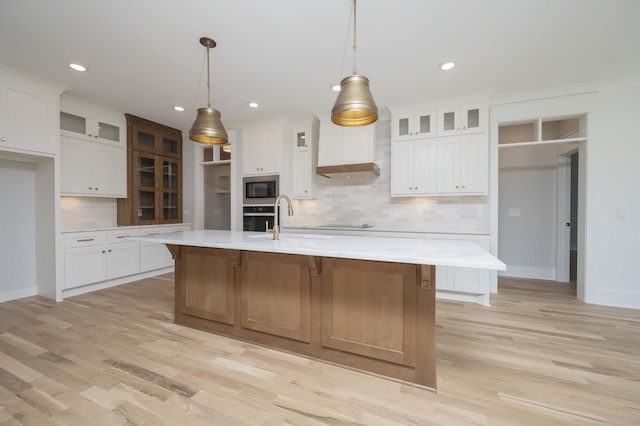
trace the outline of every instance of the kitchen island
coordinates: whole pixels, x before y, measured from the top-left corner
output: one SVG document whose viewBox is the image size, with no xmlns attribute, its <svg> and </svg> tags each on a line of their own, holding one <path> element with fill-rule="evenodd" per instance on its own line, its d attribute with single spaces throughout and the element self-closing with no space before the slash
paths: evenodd
<svg viewBox="0 0 640 426">
<path fill-rule="evenodd" d="M 200 230 L 136 238 L 166 244 L 175 259 L 175 323 L 283 350 L 436 389 L 435 352 L 435 265 L 504 270 L 504 264 L 473 242 L 450 240 L 424 240 L 376 237 L 356 237 L 309 234 L 280 234 L 280 240 L 272 240 L 270 234 L 245 232 Z"/>
</svg>

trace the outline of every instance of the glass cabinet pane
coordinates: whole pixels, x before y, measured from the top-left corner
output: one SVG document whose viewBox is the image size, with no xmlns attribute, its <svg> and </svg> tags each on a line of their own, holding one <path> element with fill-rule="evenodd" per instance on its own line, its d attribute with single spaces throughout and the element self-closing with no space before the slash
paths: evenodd
<svg viewBox="0 0 640 426">
<path fill-rule="evenodd" d="M 136 133 L 136 143 L 137 147 L 145 149 L 149 149 L 151 150 L 155 149 L 155 135 L 142 131 L 138 130 Z"/>
<path fill-rule="evenodd" d="M 168 137 L 164 136 L 166 137 L 163 137 L 162 152 L 164 153 L 171 154 L 177 154 L 178 152 L 178 143 L 177 138 Z"/>
<path fill-rule="evenodd" d="M 116 126 L 107 123 L 99 122 L 98 125 L 98 134 L 99 138 L 105 139 L 117 142 L 119 142 L 120 128 Z"/>
<path fill-rule="evenodd" d="M 405 136 L 409 135 L 409 118 L 402 118 L 398 120 L 398 136 Z"/>
<path fill-rule="evenodd" d="M 166 161 L 166 159 L 163 163 L 163 189 L 167 189 L 174 190 L 178 189 L 178 167 L 176 162 Z"/>
<path fill-rule="evenodd" d="M 137 208 L 139 220 L 155 220 L 155 191 L 138 191 L 138 204 Z"/>
<path fill-rule="evenodd" d="M 299 132 L 297 133 L 296 134 L 296 147 L 299 148 L 303 148 L 307 146 L 306 141 L 306 133 L 304 132 Z"/>
<path fill-rule="evenodd" d="M 142 187 L 155 188 L 155 159 L 153 158 L 143 157 L 141 156 L 137 158 L 137 170 L 138 186 Z"/>
<path fill-rule="evenodd" d="M 455 112 L 445 112 L 443 116 L 443 129 L 446 131 L 455 130 Z"/>
<path fill-rule="evenodd" d="M 163 219 L 167 220 L 178 219 L 178 193 L 163 193 Z"/>
<path fill-rule="evenodd" d="M 467 128 L 475 128 L 479 127 L 479 109 L 475 108 L 477 109 L 471 109 L 467 110 Z"/>
<path fill-rule="evenodd" d="M 78 116 L 60 111 L 60 128 L 63 130 L 70 131 L 76 133 L 82 134 L 86 134 L 86 118 Z"/>
<path fill-rule="evenodd" d="M 419 117 L 419 133 L 423 134 L 426 133 L 430 133 L 431 129 L 430 128 L 430 115 L 423 115 Z"/>
</svg>

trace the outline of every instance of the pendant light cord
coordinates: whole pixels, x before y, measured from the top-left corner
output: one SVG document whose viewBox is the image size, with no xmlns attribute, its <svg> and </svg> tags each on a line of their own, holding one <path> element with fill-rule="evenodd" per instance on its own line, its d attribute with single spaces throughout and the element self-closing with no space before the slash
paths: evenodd
<svg viewBox="0 0 640 426">
<path fill-rule="evenodd" d="M 207 102 L 208 108 L 211 108 L 210 95 L 211 90 L 210 87 L 210 60 L 209 53 L 210 49 L 211 48 L 207 47 Z"/>
<path fill-rule="evenodd" d="M 357 67 L 356 63 L 357 59 L 356 51 L 357 51 L 356 30 L 356 4 L 357 0 L 353 0 L 353 9 L 354 27 L 353 48 L 353 75 L 357 75 Z"/>
</svg>

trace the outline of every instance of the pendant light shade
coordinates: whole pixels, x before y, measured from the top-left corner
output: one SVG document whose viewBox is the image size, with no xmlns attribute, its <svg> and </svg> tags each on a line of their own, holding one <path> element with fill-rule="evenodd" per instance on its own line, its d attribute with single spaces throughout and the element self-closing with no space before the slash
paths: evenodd
<svg viewBox="0 0 640 426">
<path fill-rule="evenodd" d="M 341 88 L 331 113 L 331 121 L 337 125 L 350 127 L 367 125 L 376 122 L 378 118 L 378 110 L 370 90 L 368 78 L 357 73 L 356 61 L 357 57 L 356 28 L 356 4 L 357 0 L 353 0 L 354 35 L 353 38 L 353 74 L 343 79 L 340 85 Z"/>
<path fill-rule="evenodd" d="M 355 74 L 347 77 L 342 80 L 340 84 L 341 88 L 331 113 L 331 120 L 334 124 L 342 126 L 364 126 L 375 122 L 378 118 L 378 110 L 369 87 L 369 81 L 367 77 Z"/>
<path fill-rule="evenodd" d="M 228 135 L 222 123 L 220 112 L 215 109 L 211 108 L 210 95 L 210 70 L 209 49 L 216 46 L 216 42 L 210 38 L 202 37 L 199 43 L 207 48 L 207 96 L 208 102 L 207 107 L 198 108 L 196 118 L 189 132 L 189 138 L 194 141 L 199 143 L 221 145 L 228 143 Z"/>
</svg>

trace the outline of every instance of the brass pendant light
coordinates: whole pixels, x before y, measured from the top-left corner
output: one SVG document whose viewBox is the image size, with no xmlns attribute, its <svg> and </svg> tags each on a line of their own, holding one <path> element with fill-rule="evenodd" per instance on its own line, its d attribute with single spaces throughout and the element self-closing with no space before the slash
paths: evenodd
<svg viewBox="0 0 640 426">
<path fill-rule="evenodd" d="M 211 108 L 210 95 L 210 70 L 209 49 L 216 46 L 216 42 L 210 38 L 202 37 L 199 43 L 207 48 L 207 100 L 208 98 L 207 108 L 198 108 L 196 118 L 189 132 L 189 138 L 196 142 L 205 144 L 222 145 L 228 143 L 228 135 L 221 121 L 221 113 L 215 109 Z"/>
<path fill-rule="evenodd" d="M 341 88 L 331 113 L 331 121 L 336 125 L 352 127 L 368 125 L 377 121 L 378 117 L 378 110 L 369 87 L 369 78 L 357 74 L 356 59 L 357 44 L 356 41 L 356 4 L 357 0 L 353 0 L 354 35 L 353 38 L 353 74 L 343 79 L 340 84 Z"/>
</svg>

